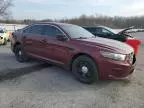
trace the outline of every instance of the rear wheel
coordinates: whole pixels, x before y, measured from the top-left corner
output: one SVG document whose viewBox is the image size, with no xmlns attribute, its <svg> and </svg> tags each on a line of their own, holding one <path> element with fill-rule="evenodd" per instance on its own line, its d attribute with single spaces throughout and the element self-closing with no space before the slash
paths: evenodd
<svg viewBox="0 0 144 108">
<path fill-rule="evenodd" d="M 90 57 L 86 56 L 79 56 L 79 57 L 75 59 L 72 65 L 72 71 L 78 80 L 83 83 L 90 84 L 96 81 L 97 79 L 98 81 L 98 70 L 96 64 Z"/>
<path fill-rule="evenodd" d="M 25 62 L 28 61 L 28 58 L 25 54 L 21 46 L 22 45 L 19 45 L 15 47 L 15 54 L 17 61 L 21 62 Z"/>
</svg>

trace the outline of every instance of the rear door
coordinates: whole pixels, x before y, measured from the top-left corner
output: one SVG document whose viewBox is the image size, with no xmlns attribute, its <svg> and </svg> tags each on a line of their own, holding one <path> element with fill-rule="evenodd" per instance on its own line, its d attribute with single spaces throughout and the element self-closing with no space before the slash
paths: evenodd
<svg viewBox="0 0 144 108">
<path fill-rule="evenodd" d="M 34 25 L 27 27 L 23 32 L 23 43 L 25 52 L 30 55 L 38 57 L 36 56 L 42 56 L 44 48 L 43 50 L 44 46 L 43 41 L 42 31 L 43 29 L 43 25 Z"/>
</svg>

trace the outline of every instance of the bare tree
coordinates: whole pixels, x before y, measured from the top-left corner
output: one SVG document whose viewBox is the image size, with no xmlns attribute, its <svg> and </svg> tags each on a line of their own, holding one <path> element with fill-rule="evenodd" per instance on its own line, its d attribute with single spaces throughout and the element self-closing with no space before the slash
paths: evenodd
<svg viewBox="0 0 144 108">
<path fill-rule="evenodd" d="M 130 17 L 122 17 L 118 16 L 112 17 L 100 15 L 95 15 L 97 16 L 92 15 L 92 16 L 83 15 L 81 16 L 76 18 L 68 19 L 63 19 L 58 21 L 61 22 L 62 22 L 75 24 L 83 26 L 89 26 L 102 25 L 107 26 L 113 28 L 124 28 L 132 26 L 135 26 L 137 28 L 144 28 L 144 16 Z"/>
<path fill-rule="evenodd" d="M 0 0 L 0 15 L 1 19 L 3 17 L 8 17 L 11 13 L 9 10 L 9 9 L 12 5 L 12 0 Z"/>
</svg>

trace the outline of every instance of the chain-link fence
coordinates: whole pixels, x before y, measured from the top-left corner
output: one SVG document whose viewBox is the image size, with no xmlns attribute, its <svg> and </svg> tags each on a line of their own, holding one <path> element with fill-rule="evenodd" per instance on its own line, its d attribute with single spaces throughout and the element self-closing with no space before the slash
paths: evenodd
<svg viewBox="0 0 144 108">
<path fill-rule="evenodd" d="M 12 32 L 19 29 L 23 28 L 28 25 L 13 24 L 0 24 L 0 28 L 4 28 L 8 31 Z"/>
</svg>

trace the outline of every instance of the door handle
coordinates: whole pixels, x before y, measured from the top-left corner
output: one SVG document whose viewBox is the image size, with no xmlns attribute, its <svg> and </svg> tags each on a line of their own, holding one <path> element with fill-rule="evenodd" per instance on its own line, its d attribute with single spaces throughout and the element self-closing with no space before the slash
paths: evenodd
<svg viewBox="0 0 144 108">
<path fill-rule="evenodd" d="M 26 36 L 23 36 L 23 39 L 26 39 Z"/>
<path fill-rule="evenodd" d="M 45 39 L 43 39 L 42 42 L 46 43 L 48 41 Z"/>
<path fill-rule="evenodd" d="M 47 40 L 46 39 L 42 39 L 41 42 L 41 44 L 47 44 Z"/>
</svg>

